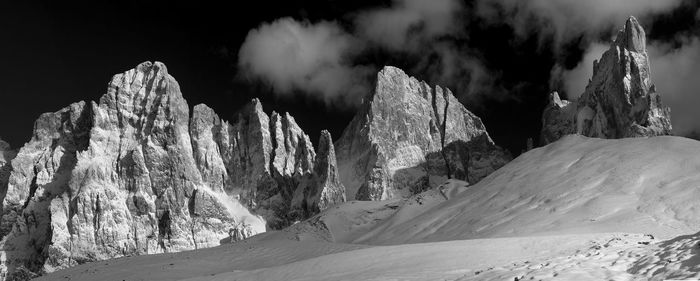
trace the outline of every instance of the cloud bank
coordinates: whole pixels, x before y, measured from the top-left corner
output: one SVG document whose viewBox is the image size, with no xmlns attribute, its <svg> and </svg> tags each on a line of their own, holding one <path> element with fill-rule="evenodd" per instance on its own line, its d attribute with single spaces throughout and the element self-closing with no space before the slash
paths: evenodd
<svg viewBox="0 0 700 281">
<path fill-rule="evenodd" d="M 520 35 L 528 36 L 531 31 L 537 31 L 541 34 L 554 34 L 555 46 L 579 36 L 595 36 L 601 32 L 614 32 L 621 21 L 632 15 L 642 18 L 646 16 L 667 12 L 679 6 L 684 0 L 584 0 L 530 0 L 526 1 L 518 0 L 479 0 L 477 4 L 479 15 L 497 21 L 507 20 Z"/>
<path fill-rule="evenodd" d="M 395 0 L 389 7 L 370 9 L 349 15 L 351 19 L 348 27 L 343 28 L 338 23 L 323 21 L 314 23 L 287 18 L 279 19 L 270 23 L 265 23 L 250 31 L 238 54 L 238 65 L 247 78 L 259 80 L 270 86 L 278 96 L 287 96 L 302 93 L 338 106 L 356 106 L 366 94 L 370 93 L 372 76 L 383 66 L 360 60 L 361 56 L 377 50 L 388 52 L 393 56 L 406 58 L 411 68 L 405 70 L 433 83 L 451 87 L 454 92 L 465 97 L 484 95 L 495 87 L 494 74 L 484 67 L 479 60 L 464 54 L 463 46 L 454 41 L 463 35 L 459 13 L 464 9 L 458 0 Z"/>
<path fill-rule="evenodd" d="M 700 133 L 700 90 L 700 80 L 697 76 L 700 72 L 700 38 L 696 37 L 684 38 L 684 44 L 679 48 L 673 48 L 669 45 L 660 43 L 654 44 L 648 49 L 650 57 L 652 79 L 657 87 L 657 91 L 661 94 L 663 102 L 672 109 L 671 114 L 674 134 L 685 136 Z"/>
<path fill-rule="evenodd" d="M 568 70 L 563 69 L 561 66 L 556 66 L 552 71 L 552 79 L 555 81 L 552 83 L 552 88 L 557 88 L 557 82 L 561 82 L 559 84 L 563 89 L 567 99 L 574 100 L 578 98 L 585 90 L 585 89 L 593 75 L 593 62 L 600 59 L 605 51 L 606 51 L 610 48 L 608 44 L 600 43 L 592 43 L 586 50 L 582 59 L 574 69 Z"/>
<path fill-rule="evenodd" d="M 422 48 L 422 44 L 427 40 L 431 40 L 440 36 L 458 33 L 455 23 L 458 19 L 457 14 L 462 8 L 458 2 L 453 0 L 434 0 L 430 1 L 420 0 L 396 0 L 390 8 L 375 9 L 358 14 L 354 20 L 358 35 L 371 42 L 396 51 L 416 51 Z"/>
<path fill-rule="evenodd" d="M 256 29 L 250 31 L 240 49 L 238 56 L 238 65 L 249 78 L 257 78 L 271 86 L 274 92 L 283 95 L 289 95 L 299 92 L 317 97 L 327 102 L 354 102 L 347 101 L 347 97 L 356 95 L 367 90 L 366 76 L 369 70 L 365 67 L 352 65 L 352 57 L 358 50 L 359 41 L 332 22 L 320 22 L 313 24 L 288 18 L 282 18 L 270 23 L 263 24 Z"/>
</svg>

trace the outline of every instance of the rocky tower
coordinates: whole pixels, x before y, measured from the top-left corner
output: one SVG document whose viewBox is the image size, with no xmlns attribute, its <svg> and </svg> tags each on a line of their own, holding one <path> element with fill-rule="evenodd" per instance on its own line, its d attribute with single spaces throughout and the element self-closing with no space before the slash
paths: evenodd
<svg viewBox="0 0 700 281">
<path fill-rule="evenodd" d="M 330 132 L 325 130 L 321 132 L 318 148 L 314 163 L 314 172 L 305 178 L 299 188 L 297 189 L 292 202 L 292 207 L 297 218 L 305 218 L 324 210 L 333 205 L 341 203 L 346 201 L 346 193 L 345 188 L 341 182 L 339 176 L 336 159 L 335 150 Z"/>
<path fill-rule="evenodd" d="M 0 272 L 6 278 L 24 278 L 90 261 L 133 255 L 178 251 L 214 246 L 224 242 L 243 238 L 266 230 L 266 219 L 270 226 L 281 227 L 289 224 L 292 197 L 299 182 L 313 172 L 315 152 L 308 138 L 289 115 L 268 117 L 257 100 L 253 100 L 239 115 L 233 124 L 223 121 L 206 105 L 196 105 L 190 120 L 189 108 L 180 91 L 178 84 L 162 63 L 145 62 L 131 70 L 114 76 L 105 95 L 97 102 L 77 102 L 55 113 L 44 113 L 35 123 L 32 139 L 22 147 L 9 168 L 0 161 L 2 171 L 11 171 L 2 190 L 2 207 Z M 4 159 L 9 159 L 11 153 L 3 152 Z"/>
<path fill-rule="evenodd" d="M 362 200 L 378 200 L 408 196 L 439 184 L 448 177 L 476 182 L 508 162 L 511 158 L 508 153 L 494 144 L 480 119 L 465 108 L 449 91 L 438 86 L 434 88 L 407 75 L 396 67 L 385 67 L 378 75 L 375 93 L 363 106 L 345 130 L 336 144 L 341 179 L 346 189 L 347 197 Z"/>
<path fill-rule="evenodd" d="M 617 37 L 599 61 L 594 62 L 592 78 L 583 94 L 574 102 L 558 101 L 552 98 L 543 116 L 542 144 L 550 143 L 567 134 L 576 133 L 591 137 L 608 138 L 642 137 L 672 134 L 669 108 L 663 106 L 660 96 L 652 83 L 649 60 L 646 50 L 645 32 L 634 17 L 629 17 L 624 28 L 618 32 Z"/>
</svg>

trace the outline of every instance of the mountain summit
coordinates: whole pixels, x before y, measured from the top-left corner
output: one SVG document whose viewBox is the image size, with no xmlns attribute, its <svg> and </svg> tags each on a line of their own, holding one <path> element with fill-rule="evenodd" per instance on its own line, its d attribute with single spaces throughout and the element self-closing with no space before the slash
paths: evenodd
<svg viewBox="0 0 700 281">
<path fill-rule="evenodd" d="M 30 277 L 87 262 L 133 255 L 173 252 L 209 247 L 246 238 L 269 228 L 278 229 L 344 200 L 344 190 L 335 176 L 337 172 L 329 134 L 322 139 L 321 154 L 318 158 L 311 142 L 289 114 L 267 116 L 258 100 L 252 100 L 231 123 L 224 121 L 205 105 L 195 105 L 192 115 L 177 82 L 160 62 L 144 62 L 135 68 L 113 77 L 106 93 L 96 102 L 77 102 L 54 113 L 43 113 L 35 123 L 32 139 L 23 146 L 15 157 L 4 142 L 0 142 L 0 185 L 2 206 L 0 276 L 8 279 Z M 4 164 L 12 158 L 11 165 Z"/>
<path fill-rule="evenodd" d="M 406 74 L 398 68 L 387 66 L 378 73 L 374 95 L 366 102 L 346 128 L 336 144 L 339 168 L 348 199 L 367 200 L 379 200 L 406 197 L 438 185 L 448 178 L 462 179 L 474 183 L 507 163 L 512 158 L 506 151 L 495 145 L 480 118 L 470 112 L 456 99 L 449 89 L 444 89 L 439 86 L 433 87 Z"/>
<path fill-rule="evenodd" d="M 575 133 L 591 137 L 606 138 L 617 138 L 668 135 L 672 134 L 669 108 L 663 106 L 661 98 L 652 82 L 648 55 L 646 51 L 646 32 L 634 17 L 629 17 L 624 28 L 618 32 L 616 39 L 600 60 L 593 62 L 593 76 L 582 95 L 576 101 L 568 102 L 559 100 L 558 94 L 554 93 L 543 115 L 543 126 L 541 140 L 543 144 L 554 142 L 564 135 Z"/>
</svg>

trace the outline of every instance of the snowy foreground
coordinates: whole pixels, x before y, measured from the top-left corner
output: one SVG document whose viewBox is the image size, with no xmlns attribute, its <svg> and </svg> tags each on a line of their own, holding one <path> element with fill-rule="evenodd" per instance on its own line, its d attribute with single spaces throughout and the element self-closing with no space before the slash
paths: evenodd
<svg viewBox="0 0 700 281">
<path fill-rule="evenodd" d="M 455 181 L 405 200 L 374 202 L 348 202 L 282 231 L 265 233 L 244 241 L 196 251 L 124 258 L 86 264 L 44 276 L 41 280 L 398 280 L 649 280 L 700 278 L 700 146 L 700 142 L 678 137 L 666 137 L 607 140 L 570 136 L 550 145 L 528 152 L 474 186 Z"/>
</svg>

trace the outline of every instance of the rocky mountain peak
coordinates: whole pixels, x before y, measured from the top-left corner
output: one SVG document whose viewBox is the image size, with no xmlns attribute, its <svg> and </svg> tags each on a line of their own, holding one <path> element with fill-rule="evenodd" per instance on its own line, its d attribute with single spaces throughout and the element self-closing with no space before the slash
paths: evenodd
<svg viewBox="0 0 700 281">
<path fill-rule="evenodd" d="M 643 137 L 673 134 L 670 119 L 670 109 L 664 106 L 652 82 L 649 59 L 646 50 L 646 36 L 644 30 L 634 17 L 630 17 L 616 39 L 598 61 L 594 62 L 593 75 L 583 94 L 576 100 L 567 105 L 560 104 L 554 110 L 552 102 L 543 114 L 543 123 L 542 136 L 548 136 L 541 139 L 543 144 L 555 141 L 564 135 L 576 133 L 591 137 L 608 138 Z"/>
<path fill-rule="evenodd" d="M 619 31 L 615 43 L 616 45 L 633 52 L 637 52 L 641 53 L 646 52 L 646 35 L 644 30 L 635 17 L 631 16 L 627 20 L 623 29 Z"/>
<path fill-rule="evenodd" d="M 446 178 L 453 177 L 476 182 L 507 162 L 510 156 L 493 143 L 480 119 L 467 110 L 449 91 L 438 86 L 433 87 L 412 77 L 396 67 L 386 66 L 378 73 L 375 90 L 371 98 L 366 101 L 336 143 L 339 170 L 348 198 L 363 200 L 378 200 L 408 196 L 439 184 Z"/>
<path fill-rule="evenodd" d="M 311 142 L 290 114 L 267 116 L 259 100 L 254 99 L 236 115 L 231 123 L 221 118 L 208 106 L 201 104 L 194 107 L 191 114 L 176 80 L 168 74 L 166 66 L 159 62 L 144 62 L 132 69 L 113 76 L 104 95 L 96 102 L 77 102 L 56 112 L 42 114 L 35 123 L 32 139 L 25 144 L 10 164 L 0 161 L 0 178 L 2 209 L 0 275 L 9 278 L 48 272 L 86 262 L 124 256 L 178 251 L 215 246 L 227 241 L 233 242 L 264 231 L 269 227 L 279 229 L 344 199 L 337 191 L 343 192 L 338 180 L 331 146 L 323 145 L 324 157 L 317 158 Z M 322 202 L 299 216 L 293 213 L 296 190 L 305 190 L 304 196 Z M 5 142 L 0 142 L 0 153 L 6 157 Z M 302 185 L 306 178 L 317 179 Z"/>
</svg>

